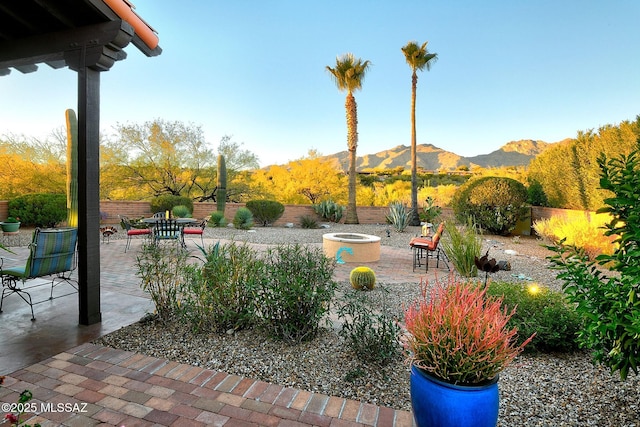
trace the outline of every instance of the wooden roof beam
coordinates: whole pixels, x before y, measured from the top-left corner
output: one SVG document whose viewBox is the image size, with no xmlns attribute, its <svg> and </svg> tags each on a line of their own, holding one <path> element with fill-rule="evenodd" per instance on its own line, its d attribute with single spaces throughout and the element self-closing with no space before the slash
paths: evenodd
<svg viewBox="0 0 640 427">
<path fill-rule="evenodd" d="M 23 39 L 0 42 L 0 69 L 4 68 L 15 67 L 43 62 L 56 62 L 64 60 L 70 66 L 77 66 L 97 64 L 97 68 L 102 70 L 107 69 L 112 65 L 113 61 L 122 59 L 127 56 L 122 50 L 133 38 L 133 28 L 128 23 L 118 20 L 45 35 L 40 35 Z M 70 64 L 69 61 L 77 57 L 82 48 L 86 48 L 91 53 L 93 62 L 84 62 L 84 64 Z M 101 59 L 100 55 L 106 55 Z"/>
</svg>

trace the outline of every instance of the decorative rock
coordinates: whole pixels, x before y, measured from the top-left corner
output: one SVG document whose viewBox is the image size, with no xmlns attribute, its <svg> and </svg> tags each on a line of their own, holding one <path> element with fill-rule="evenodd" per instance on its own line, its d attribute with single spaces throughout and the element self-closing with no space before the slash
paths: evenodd
<svg viewBox="0 0 640 427">
<path fill-rule="evenodd" d="M 330 329 L 322 329 L 314 340 L 294 346 L 282 341 L 258 339 L 254 329 L 238 330 L 233 334 L 194 333 L 189 325 L 146 322 L 124 327 L 97 340 L 100 344 L 162 358 L 306 391 L 410 411 L 409 379 L 408 368 L 401 355 L 383 369 L 370 365 L 362 367 L 362 374 L 352 382 L 344 381 L 346 373 L 357 371 L 352 357 L 346 357 L 345 341 Z M 516 426 L 640 426 L 640 375 L 631 375 L 624 382 L 601 366 L 593 366 L 590 353 L 581 351 L 571 354 L 523 354 L 500 374 L 500 413 L 497 427 Z M 522 239 L 517 249 L 520 256 L 509 259 L 513 271 L 500 270 L 492 274 L 494 280 L 526 283 L 531 281 L 561 292 L 561 283 L 556 277 L 557 272 L 548 268 L 546 257 L 551 253 L 534 240 Z M 319 243 L 324 232 L 316 229 L 261 228 L 259 233 L 249 233 L 231 228 L 206 228 L 207 238 L 241 241 L 245 240 L 252 244 Z M 420 286 L 413 280 L 406 283 L 393 283 L 391 292 L 368 292 L 367 296 L 380 311 L 385 305 L 400 317 L 403 306 L 419 296 Z M 353 225 L 335 224 L 330 228 L 347 233 L 355 232 L 384 235 L 385 225 Z M 407 251 L 407 233 L 393 233 L 385 242 L 386 246 Z M 491 242 L 483 241 L 483 253 L 490 248 L 511 245 L 510 237 L 496 236 Z M 349 280 L 340 280 L 338 292 L 343 294 L 352 289 Z M 126 239 L 126 232 L 112 235 L 112 240 Z M 388 285 L 380 278 L 379 290 Z M 410 251 L 406 255 L 410 273 Z M 339 323 L 337 317 L 331 316 L 329 320 Z"/>
</svg>

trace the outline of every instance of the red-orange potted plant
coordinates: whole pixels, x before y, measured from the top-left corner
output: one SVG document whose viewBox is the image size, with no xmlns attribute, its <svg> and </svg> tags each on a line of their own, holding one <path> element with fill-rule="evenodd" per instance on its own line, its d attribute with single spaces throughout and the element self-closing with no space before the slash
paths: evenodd
<svg viewBox="0 0 640 427">
<path fill-rule="evenodd" d="M 532 336 L 519 346 L 515 340 L 517 329 L 508 328 L 507 323 L 514 311 L 509 312 L 501 307 L 502 300 L 487 298 L 485 288 L 481 283 L 467 281 L 451 276 L 447 282 L 437 281 L 430 287 L 423 283 L 421 297 L 406 309 L 405 318 L 407 333 L 404 344 L 411 366 L 411 396 L 414 415 L 417 426 L 495 426 L 498 418 L 498 375 L 523 349 L 532 340 Z"/>
</svg>

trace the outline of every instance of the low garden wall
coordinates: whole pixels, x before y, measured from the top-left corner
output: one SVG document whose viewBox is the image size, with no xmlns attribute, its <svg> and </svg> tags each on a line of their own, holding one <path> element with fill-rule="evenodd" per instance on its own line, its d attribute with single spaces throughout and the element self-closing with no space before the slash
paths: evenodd
<svg viewBox="0 0 640 427">
<path fill-rule="evenodd" d="M 138 217 L 148 217 L 152 215 L 149 202 L 139 201 L 100 201 L 100 208 L 103 224 L 119 224 L 119 216 Z M 280 226 L 288 223 L 299 224 L 302 216 L 311 216 L 321 221 L 320 217 L 314 212 L 312 205 L 285 205 L 284 215 L 273 225 Z M 386 216 L 389 211 L 388 207 L 359 206 L 357 211 L 360 224 L 386 224 Z M 560 215 L 565 215 L 569 217 L 584 216 L 586 211 L 560 209 L 535 206 L 531 208 L 531 224 L 537 220 Z M 198 218 L 204 218 L 216 210 L 216 204 L 212 202 L 194 202 L 194 210 L 193 217 Z M 225 213 L 227 219 L 231 221 L 239 207 L 244 207 L 244 203 L 227 203 Z M 0 201 L 0 221 L 6 219 L 8 215 L 8 201 Z M 442 216 L 450 219 L 453 215 L 451 208 L 443 208 Z M 522 234 L 530 234 L 526 226 L 517 230 Z"/>
<path fill-rule="evenodd" d="M 123 215 L 131 217 L 152 216 L 149 202 L 115 201 L 101 201 L 100 210 L 103 215 L 102 223 L 115 223 L 119 222 L 118 215 Z M 285 210 L 281 218 L 276 221 L 274 225 L 283 225 L 287 223 L 299 224 L 301 216 L 311 216 L 319 221 L 323 220 L 314 212 L 312 205 L 285 205 Z M 360 223 L 365 224 L 380 224 L 386 222 L 385 217 L 388 213 L 388 207 L 358 207 L 358 215 Z M 194 208 L 193 217 L 198 218 L 203 218 L 209 215 L 216 210 L 216 204 L 213 202 L 194 202 Z M 245 203 L 226 203 L 225 216 L 229 221 L 232 220 L 236 212 L 240 207 L 244 207 Z"/>
</svg>

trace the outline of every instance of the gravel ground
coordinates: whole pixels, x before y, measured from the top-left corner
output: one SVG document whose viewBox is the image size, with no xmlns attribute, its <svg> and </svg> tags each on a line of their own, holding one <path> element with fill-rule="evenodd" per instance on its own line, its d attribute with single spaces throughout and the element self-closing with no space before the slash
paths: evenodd
<svg viewBox="0 0 640 427">
<path fill-rule="evenodd" d="M 232 334 L 192 334 L 189 329 L 177 324 L 165 325 L 149 322 L 135 324 L 105 336 L 96 343 L 275 383 L 330 395 L 339 396 L 406 410 L 410 409 L 408 367 L 401 356 L 386 366 L 376 366 L 363 363 L 350 353 L 333 328 L 327 327 L 311 342 L 293 346 L 265 339 L 254 331 L 243 331 Z M 500 375 L 500 426 L 640 426 L 640 377 L 632 373 L 624 383 L 606 369 L 592 365 L 588 354 L 580 352 L 571 354 L 522 355 Z M 535 238 L 523 237 L 518 239 L 489 236 L 482 241 L 491 258 L 510 261 L 512 270 L 494 274 L 492 278 L 524 282 L 535 281 L 555 289 L 561 289 L 545 258 L 549 253 Z M 276 227 L 257 229 L 251 233 L 230 229 L 215 229 L 215 238 L 258 244 L 299 243 L 318 241 L 327 230 L 307 230 Z M 382 244 L 406 249 L 408 237 L 420 231 L 416 228 L 403 233 L 392 232 L 387 239 L 384 225 L 367 225 L 349 226 L 332 224 L 331 232 L 358 232 L 383 236 Z M 397 310 L 417 296 L 418 287 L 412 282 L 386 286 L 393 291 L 386 297 Z M 339 283 L 338 294 L 350 289 L 350 284 Z M 382 292 L 377 288 L 370 295 L 380 301 Z M 118 233 L 111 238 L 121 238 L 124 233 Z"/>
</svg>

